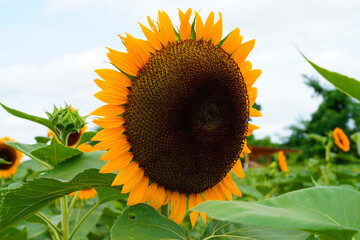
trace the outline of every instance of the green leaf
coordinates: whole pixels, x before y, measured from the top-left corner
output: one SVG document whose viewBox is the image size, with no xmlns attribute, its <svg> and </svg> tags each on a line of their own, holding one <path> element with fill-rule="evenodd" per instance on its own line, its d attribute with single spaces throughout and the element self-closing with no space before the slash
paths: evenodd
<svg viewBox="0 0 360 240">
<path fill-rule="evenodd" d="M 170 239 L 186 239 L 185 233 L 183 229 L 175 223 L 167 218 L 159 214 L 158 212 L 148 205 L 144 204 L 139 204 L 134 206 L 128 207 L 123 213 L 116 221 L 111 229 L 111 240 L 125 240 L 127 239 L 132 240 L 134 239 L 139 240 L 147 240 Z"/>
<path fill-rule="evenodd" d="M 55 132 L 55 130 L 53 126 L 51 121 L 47 119 L 31 115 L 27 114 L 22 112 L 8 107 L 0 103 L 1 106 L 9 113 L 17 117 L 29 120 L 40 124 L 45 126 Z"/>
<path fill-rule="evenodd" d="M 326 69 L 320 67 L 308 59 L 300 52 L 302 55 L 318 73 L 331 83 L 337 88 L 346 94 L 360 101 L 360 82 L 354 78 L 350 78 L 344 75 L 334 72 L 332 72 Z"/>
<path fill-rule="evenodd" d="M 93 131 L 88 131 L 81 135 L 81 137 L 76 147 L 84 143 L 91 141 L 91 139 L 99 132 Z"/>
<path fill-rule="evenodd" d="M 0 164 L 11 164 L 11 162 L 9 162 L 2 158 L 0 158 Z"/>
<path fill-rule="evenodd" d="M 95 189 L 97 193 L 99 200 L 98 204 L 102 204 L 107 202 L 124 198 L 125 194 L 121 193 L 121 190 L 120 190 L 116 188 L 102 187 L 100 187 Z"/>
<path fill-rule="evenodd" d="M 356 143 L 357 151 L 358 155 L 360 155 L 360 132 L 356 132 L 350 136 L 352 140 Z"/>
<path fill-rule="evenodd" d="M 234 223 L 226 221 L 222 221 L 213 219 L 208 223 L 204 232 L 199 240 L 220 239 L 234 240 L 239 239 L 267 240 L 306 240 L 310 234 L 298 230 L 286 229 L 278 229 L 255 226 L 238 223 Z"/>
<path fill-rule="evenodd" d="M 10 228 L 2 231 L 0 231 L 0 235 L 2 240 L 14 240 L 27 239 L 27 233 L 26 229 L 22 230 L 22 231 L 16 228 Z"/>
<path fill-rule="evenodd" d="M 359 231 L 360 221 L 360 193 L 346 188 L 338 187 L 314 187 L 289 193 L 270 199 L 258 202 L 252 202 L 234 201 L 230 202 L 216 201 L 208 201 L 201 204 L 193 209 L 205 213 L 214 218 L 227 221 L 281 229 L 297 229 L 316 234 L 321 236 L 325 239 L 349 240 Z M 355 238 L 359 240 L 359 233 Z"/>
<path fill-rule="evenodd" d="M 93 152 L 89 152 L 73 157 L 73 158 L 61 163 L 53 169 L 48 171 L 43 174 L 44 177 L 53 178 L 60 180 L 67 181 L 72 180 L 73 176 L 78 174 L 82 172 L 87 169 L 101 169 L 106 162 L 102 161 L 99 158 L 105 153 L 102 151 L 95 151 Z"/>
<path fill-rule="evenodd" d="M 35 137 L 36 142 L 38 143 L 42 143 L 47 144 L 50 140 L 50 138 L 41 136 L 36 136 L 38 137 Z"/>
<path fill-rule="evenodd" d="M 321 135 L 313 133 L 309 134 L 305 134 L 309 139 L 313 139 L 318 142 L 322 144 L 323 145 L 325 145 L 327 138 Z"/>
<path fill-rule="evenodd" d="M 78 229 L 74 235 L 72 239 L 88 239 L 87 236 L 90 232 L 96 232 L 96 226 L 99 221 L 102 214 L 102 207 L 97 207 L 85 220 Z M 93 206 L 84 206 L 80 209 L 73 210 L 69 218 L 70 222 L 70 232 L 72 232 L 76 226 L 80 219 L 82 219 L 85 215 L 91 208 Z"/>
<path fill-rule="evenodd" d="M 89 169 L 77 175 L 70 181 L 64 182 L 54 179 L 42 177 L 42 178 L 32 180 L 22 185 L 22 187 L 11 190 L 4 195 L 0 207 L 0 230 L 5 229 L 22 221 L 33 215 L 40 210 L 56 199 L 75 191 L 92 188 L 101 187 L 110 187 L 115 175 L 116 174 L 102 174 L 98 173 L 98 170 L 93 169 Z"/>
<path fill-rule="evenodd" d="M 53 138 L 50 145 L 46 145 L 45 147 L 39 148 L 31 152 L 31 155 L 35 157 L 36 158 L 48 163 L 53 166 L 57 166 L 60 163 L 68 159 L 78 155 L 82 154 L 83 152 L 77 149 L 64 146 L 57 141 L 56 138 Z"/>
</svg>

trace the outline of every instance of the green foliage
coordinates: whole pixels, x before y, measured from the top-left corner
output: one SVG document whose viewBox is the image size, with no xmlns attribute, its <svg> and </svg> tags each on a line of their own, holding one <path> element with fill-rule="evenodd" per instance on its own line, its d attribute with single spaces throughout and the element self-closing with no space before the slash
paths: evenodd
<svg viewBox="0 0 360 240">
<path fill-rule="evenodd" d="M 37 149 L 32 151 L 31 154 L 34 157 L 48 163 L 53 166 L 55 166 L 64 161 L 75 156 L 82 154 L 83 152 L 77 149 L 73 148 L 67 147 L 61 144 L 54 138 L 53 138 L 50 145 L 40 148 Z"/>
<path fill-rule="evenodd" d="M 199 240 L 218 239 L 227 239 L 231 240 L 240 239 L 245 239 L 268 240 L 289 240 L 287 239 L 296 240 L 305 240 L 310 235 L 299 230 L 285 229 L 278 229 L 270 228 L 255 226 L 239 223 L 225 221 L 221 221 L 216 219 L 212 219 L 208 224 L 204 232 Z"/>
<path fill-rule="evenodd" d="M 308 59 L 301 53 L 304 58 L 309 62 L 314 69 L 337 88 L 346 94 L 353 97 L 358 100 L 360 101 L 360 82 L 354 78 L 350 78 L 344 75 L 334 72 L 332 72 L 326 69 L 320 67 Z"/>
<path fill-rule="evenodd" d="M 243 202 L 235 201 L 231 202 L 215 201 L 204 202 L 193 209 L 200 212 L 204 212 L 210 216 L 220 220 L 267 227 L 285 229 L 297 229 L 322 236 L 322 239 L 349 240 L 356 234 L 355 239 L 359 239 L 359 233 L 360 220 L 358 217 L 360 214 L 360 193 L 351 189 L 338 187 L 315 187 L 301 190 L 285 194 L 281 196 L 258 202 Z"/>
<path fill-rule="evenodd" d="M 298 156 L 302 159 L 306 159 L 317 156 L 324 157 L 323 147 L 316 140 L 307 138 L 306 134 L 315 134 L 325 136 L 336 127 L 343 129 L 346 134 L 349 135 L 360 130 L 360 104 L 341 92 L 335 89 L 335 90 L 328 89 L 320 85 L 318 81 L 305 75 L 304 74 L 305 83 L 314 90 L 317 96 L 321 96 L 323 100 L 316 111 L 311 115 L 311 119 L 307 121 L 302 121 L 295 125 L 290 126 L 291 134 L 285 141 L 284 146 L 292 148 L 298 148 L 302 150 L 303 154 Z M 350 121 L 353 121 L 354 126 L 349 125 Z M 335 151 L 339 151 L 336 148 Z"/>
<path fill-rule="evenodd" d="M 155 210 L 151 207 L 147 205 L 143 204 L 140 204 L 127 208 L 114 224 L 111 230 L 111 240 L 124 240 L 128 239 L 147 240 L 170 239 L 178 239 L 185 240 L 186 236 L 184 230 L 175 223 L 167 218 L 161 215 Z"/>
<path fill-rule="evenodd" d="M 89 142 L 98 132 L 96 131 L 89 131 L 85 132 L 84 134 L 82 134 L 80 139 L 78 143 L 77 142 L 77 146 L 81 145 L 81 144 Z"/>
<path fill-rule="evenodd" d="M 17 117 L 29 120 L 40 124 L 44 126 L 45 126 L 53 131 L 55 131 L 53 125 L 50 120 L 43 118 L 27 114 L 22 112 L 8 107 L 0 103 L 1 106 L 9 113 Z"/>
<path fill-rule="evenodd" d="M 26 229 L 22 230 L 20 230 L 16 228 L 10 228 L 2 231 L 0 231 L 0 235 L 2 240 L 12 240 L 27 239 L 27 233 Z"/>
<path fill-rule="evenodd" d="M 24 183 L 22 187 L 11 190 L 4 195 L 0 207 L 0 230 L 5 229 L 33 215 L 56 199 L 75 191 L 97 187 L 110 187 L 115 175 L 113 174 L 101 174 L 97 172 L 99 170 L 91 169 L 83 172 L 75 176 L 72 180 L 65 182 L 54 179 L 43 177 Z"/>
</svg>

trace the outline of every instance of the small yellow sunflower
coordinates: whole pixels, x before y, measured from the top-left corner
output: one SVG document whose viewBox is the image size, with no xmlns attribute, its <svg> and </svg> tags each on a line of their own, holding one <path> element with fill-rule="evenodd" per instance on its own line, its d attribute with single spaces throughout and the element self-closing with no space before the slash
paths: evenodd
<svg viewBox="0 0 360 240">
<path fill-rule="evenodd" d="M 279 151 L 278 156 L 278 160 L 279 166 L 281 171 L 287 173 L 289 172 L 287 165 L 286 159 L 285 155 L 283 151 Z"/>
<path fill-rule="evenodd" d="M 0 164 L 0 178 L 10 178 L 15 174 L 23 156 L 23 154 L 7 145 L 4 141 L 15 141 L 7 137 L 5 137 L 0 139 L 0 158 L 10 163 L 11 164 Z"/>
<path fill-rule="evenodd" d="M 68 138 L 67 145 L 69 147 L 75 147 L 79 141 L 82 135 L 86 132 L 87 128 L 87 126 L 83 126 L 85 127 L 81 128 L 80 132 L 75 132 L 70 134 Z M 55 135 L 53 131 L 49 130 L 48 131 L 48 135 L 51 139 Z"/>
<path fill-rule="evenodd" d="M 93 188 L 89 188 L 91 189 L 80 190 L 78 197 L 81 200 L 86 200 L 91 198 L 95 198 L 97 194 L 96 190 Z M 70 193 L 69 196 L 71 197 L 75 196 L 76 192 L 72 192 L 74 193 Z"/>
<path fill-rule="evenodd" d="M 257 96 L 257 90 L 253 85 L 261 73 L 261 70 L 252 70 L 252 64 L 245 60 L 254 46 L 254 40 L 243 43 L 238 27 L 222 40 L 222 17 L 219 12 L 219 20 L 214 24 L 214 12 L 210 13 L 204 24 L 199 14 L 195 11 L 195 23 L 192 27 L 189 21 L 193 10 L 189 9 L 184 13 L 179 9 L 180 25 L 179 32 L 175 31 L 171 20 L 164 11 L 158 11 L 158 20 L 155 24 L 148 16 L 150 29 L 139 24 L 147 40 L 136 39 L 129 34 L 120 37 L 128 52 L 120 52 L 109 48 L 108 56 L 111 62 L 118 70 L 102 69 L 94 71 L 104 80 L 96 79 L 96 84 L 103 90 L 94 95 L 100 100 L 106 103 L 91 114 L 104 117 L 93 121 L 103 129 L 92 139 L 99 142 L 96 147 L 107 151 L 100 160 L 108 161 L 99 172 L 104 173 L 118 172 L 112 185 L 123 185 L 122 192 L 129 193 L 128 205 L 147 202 L 156 209 L 170 202 L 171 213 L 169 217 L 177 223 L 181 223 L 187 211 L 205 200 L 232 200 L 232 194 L 240 197 L 241 193 L 232 180 L 231 169 L 239 178 L 244 176 L 239 158 L 241 154 L 250 152 L 246 144 L 246 137 L 259 127 L 248 123 L 249 117 L 258 117 L 262 114 L 252 107 Z M 193 227 L 197 220 L 198 212 L 191 212 L 190 217 Z"/>
<path fill-rule="evenodd" d="M 337 127 L 336 127 L 333 132 L 333 136 L 335 143 L 342 151 L 347 152 L 350 150 L 350 142 L 348 138 L 344 132 L 343 131 L 343 130 Z"/>
</svg>

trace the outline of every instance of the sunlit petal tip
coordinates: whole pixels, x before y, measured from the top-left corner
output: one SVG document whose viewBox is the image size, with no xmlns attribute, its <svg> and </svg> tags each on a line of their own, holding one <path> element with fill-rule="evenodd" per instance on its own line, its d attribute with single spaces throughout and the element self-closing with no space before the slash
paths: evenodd
<svg viewBox="0 0 360 240">
<path fill-rule="evenodd" d="M 249 112 L 250 117 L 261 117 L 262 115 L 260 111 L 254 108 L 250 108 L 250 114 Z"/>
</svg>

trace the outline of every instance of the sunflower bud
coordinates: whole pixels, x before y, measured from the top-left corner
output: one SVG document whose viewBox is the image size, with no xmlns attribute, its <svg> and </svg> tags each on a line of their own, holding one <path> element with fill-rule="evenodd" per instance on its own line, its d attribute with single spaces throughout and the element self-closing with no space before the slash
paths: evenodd
<svg viewBox="0 0 360 240">
<path fill-rule="evenodd" d="M 53 113 L 46 112 L 55 129 L 62 139 L 67 139 L 67 136 L 72 133 L 76 132 L 80 132 L 81 128 L 85 126 L 86 115 L 85 117 L 81 117 L 77 110 L 72 107 L 66 104 L 65 108 L 60 107 L 60 109 L 58 109 L 55 105 L 54 108 Z"/>
</svg>

